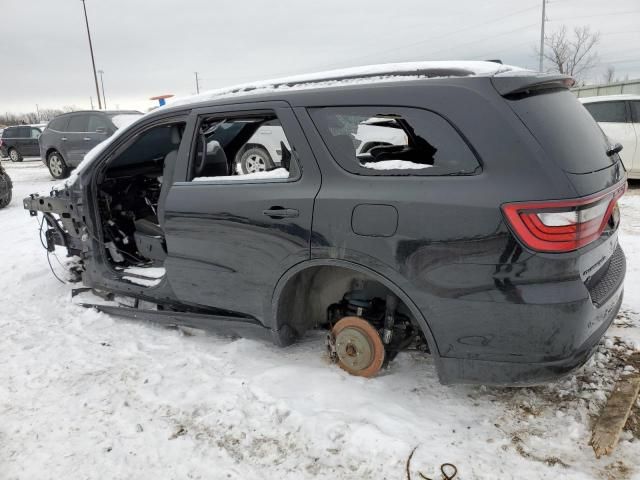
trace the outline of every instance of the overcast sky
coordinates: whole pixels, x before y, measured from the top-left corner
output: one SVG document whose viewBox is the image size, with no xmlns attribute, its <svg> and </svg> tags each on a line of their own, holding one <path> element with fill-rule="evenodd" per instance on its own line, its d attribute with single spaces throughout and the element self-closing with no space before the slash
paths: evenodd
<svg viewBox="0 0 640 480">
<path fill-rule="evenodd" d="M 154 104 L 148 97 L 165 93 L 184 95 L 195 93 L 195 70 L 201 76 L 201 90 L 254 80 L 347 66 L 412 60 L 477 59 L 501 58 L 505 63 L 534 68 L 538 65 L 533 50 L 539 41 L 542 0 L 325 0 L 86 0 L 97 67 L 103 70 L 108 107 L 147 109 Z M 21 112 L 34 110 L 37 103 L 42 108 L 58 108 L 69 104 L 88 109 L 91 95 L 96 99 L 81 0 L 0 0 L 2 27 L 0 41 L 0 111 Z M 547 5 L 548 31 L 564 25 L 588 25 L 602 33 L 598 53 L 602 63 L 591 72 L 591 80 L 600 80 L 608 64 L 614 65 L 618 76 L 640 77 L 640 0 L 551 0 Z"/>
</svg>

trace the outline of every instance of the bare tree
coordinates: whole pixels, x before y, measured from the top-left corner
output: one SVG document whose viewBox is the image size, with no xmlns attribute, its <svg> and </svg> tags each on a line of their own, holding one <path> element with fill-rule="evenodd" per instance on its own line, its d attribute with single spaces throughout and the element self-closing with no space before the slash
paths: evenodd
<svg viewBox="0 0 640 480">
<path fill-rule="evenodd" d="M 575 27 L 571 36 L 567 31 L 567 26 L 563 26 L 545 38 L 545 48 L 544 57 L 550 65 L 549 71 L 551 71 L 569 75 L 575 78 L 580 79 L 582 75 L 596 64 L 597 60 L 597 54 L 594 50 L 600 40 L 600 36 L 599 32 L 592 32 L 589 26 Z"/>
<path fill-rule="evenodd" d="M 615 67 L 612 65 L 608 65 L 605 72 L 603 76 L 604 78 L 604 83 L 612 83 L 616 81 L 615 74 Z"/>
</svg>

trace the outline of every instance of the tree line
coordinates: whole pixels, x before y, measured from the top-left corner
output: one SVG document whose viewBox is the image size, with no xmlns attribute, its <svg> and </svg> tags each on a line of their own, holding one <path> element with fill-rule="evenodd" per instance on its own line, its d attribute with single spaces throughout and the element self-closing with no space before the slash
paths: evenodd
<svg viewBox="0 0 640 480">
<path fill-rule="evenodd" d="M 55 117 L 63 113 L 66 113 L 78 110 L 78 108 L 72 105 L 68 105 L 58 109 L 38 109 L 40 110 L 24 113 L 12 113 L 10 112 L 0 113 L 0 125 L 8 126 L 26 124 L 32 124 L 45 123 L 51 120 Z"/>
</svg>

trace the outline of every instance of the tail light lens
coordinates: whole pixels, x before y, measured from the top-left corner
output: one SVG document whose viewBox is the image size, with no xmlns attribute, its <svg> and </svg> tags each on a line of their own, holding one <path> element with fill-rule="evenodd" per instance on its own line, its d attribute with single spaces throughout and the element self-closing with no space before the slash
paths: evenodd
<svg viewBox="0 0 640 480">
<path fill-rule="evenodd" d="M 552 252 L 556 253 L 574 251 L 598 239 L 606 227 L 617 205 L 618 200 L 625 192 L 627 187 L 626 180 L 612 188 L 600 193 L 578 199 L 552 201 L 508 203 L 502 206 L 504 214 L 517 237 L 530 249 L 541 252 Z"/>
</svg>

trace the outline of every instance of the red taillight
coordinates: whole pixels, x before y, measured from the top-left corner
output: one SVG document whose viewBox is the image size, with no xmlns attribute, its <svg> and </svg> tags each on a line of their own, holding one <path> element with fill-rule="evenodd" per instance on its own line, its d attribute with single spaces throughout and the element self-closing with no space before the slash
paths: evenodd
<svg viewBox="0 0 640 480">
<path fill-rule="evenodd" d="M 533 250 L 544 252 L 567 252 L 579 249 L 600 237 L 610 219 L 619 198 L 625 193 L 627 186 L 625 181 L 607 190 L 588 197 L 569 200 L 511 203 L 503 205 L 502 209 L 513 231 L 524 244 Z"/>
</svg>

